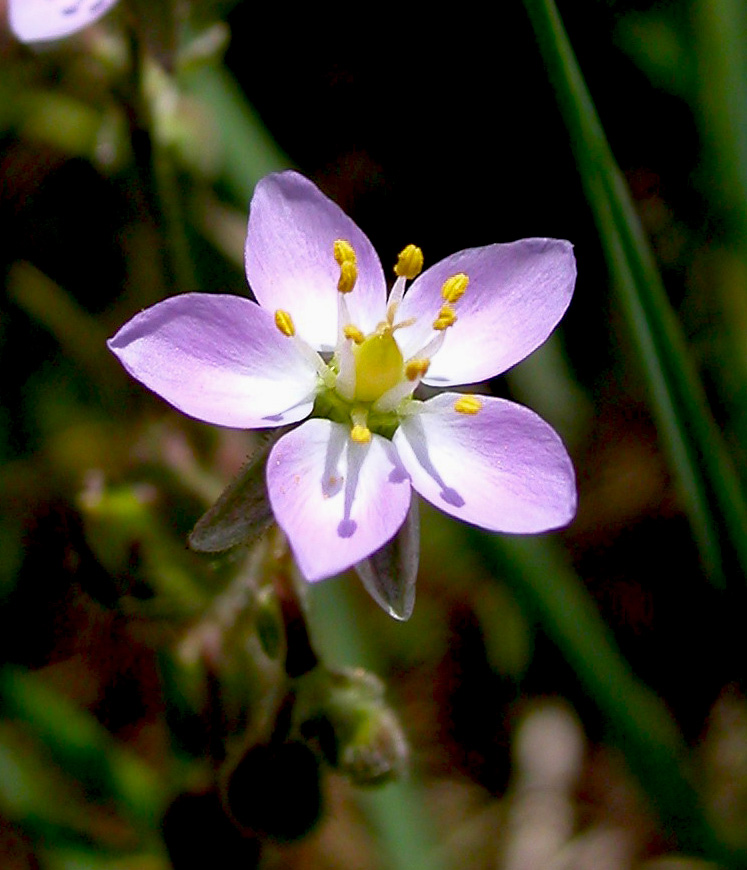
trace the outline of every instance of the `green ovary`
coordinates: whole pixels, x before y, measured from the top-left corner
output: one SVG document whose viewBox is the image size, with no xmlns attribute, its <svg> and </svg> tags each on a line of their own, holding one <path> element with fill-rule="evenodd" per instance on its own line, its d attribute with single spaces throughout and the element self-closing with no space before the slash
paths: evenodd
<svg viewBox="0 0 747 870">
<path fill-rule="evenodd" d="M 404 373 L 404 361 L 400 350 L 391 332 L 371 335 L 355 348 L 355 371 L 356 377 L 355 400 L 361 402 L 374 402 L 403 379 Z"/>
</svg>

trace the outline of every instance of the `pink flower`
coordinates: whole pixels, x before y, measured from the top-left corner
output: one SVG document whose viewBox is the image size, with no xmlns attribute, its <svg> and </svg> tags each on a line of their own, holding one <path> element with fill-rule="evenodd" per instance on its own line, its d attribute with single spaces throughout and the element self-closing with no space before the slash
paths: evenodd
<svg viewBox="0 0 747 870">
<path fill-rule="evenodd" d="M 500 398 L 446 391 L 424 401 L 413 396 L 418 384 L 446 388 L 480 381 L 505 371 L 542 344 L 564 314 L 573 293 L 576 271 L 571 243 L 550 239 L 530 239 L 460 251 L 421 273 L 422 252 L 410 244 L 398 258 L 395 282 L 388 299 L 384 272 L 372 245 L 359 228 L 306 178 L 291 171 L 268 176 L 257 185 L 250 210 L 246 248 L 246 274 L 258 302 L 230 295 L 186 294 L 168 299 L 136 315 L 108 343 L 129 373 L 184 413 L 213 424 L 248 429 L 284 426 L 305 421 L 276 441 L 267 461 L 266 482 L 271 507 L 307 580 L 317 581 L 362 563 L 394 537 L 407 517 L 413 489 L 434 505 L 457 518 L 489 530 L 520 534 L 542 532 L 569 524 L 577 508 L 573 466 L 557 433 L 531 410 Z"/>
<path fill-rule="evenodd" d="M 13 33 L 20 41 L 29 43 L 55 40 L 73 34 L 102 17 L 118 0 L 8 0 L 10 26 Z"/>
</svg>

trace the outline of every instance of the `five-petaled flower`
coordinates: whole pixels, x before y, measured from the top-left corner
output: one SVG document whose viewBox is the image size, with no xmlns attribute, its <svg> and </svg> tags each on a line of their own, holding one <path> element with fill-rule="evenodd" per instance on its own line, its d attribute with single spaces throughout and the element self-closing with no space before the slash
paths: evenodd
<svg viewBox="0 0 747 870">
<path fill-rule="evenodd" d="M 12 31 L 20 41 L 29 43 L 49 41 L 69 36 L 101 18 L 118 0 L 8 0 L 9 23 Z"/>
<path fill-rule="evenodd" d="M 382 266 L 368 238 L 341 210 L 302 175 L 290 171 L 268 176 L 257 185 L 250 209 L 245 255 L 246 273 L 257 302 L 237 296 L 190 293 L 170 298 L 136 315 L 108 343 L 129 373 L 184 413 L 217 425 L 254 429 L 304 422 L 278 439 L 267 458 L 266 484 L 274 517 L 286 534 L 302 573 L 311 581 L 329 577 L 365 560 L 391 540 L 406 521 L 413 489 L 444 512 L 485 529 L 511 533 L 538 533 L 567 525 L 576 511 L 574 468 L 559 437 L 549 425 L 526 407 L 492 396 L 446 391 L 422 401 L 413 395 L 419 384 L 444 388 L 479 382 L 505 371 L 542 344 L 567 310 L 577 273 L 570 242 L 539 238 L 463 250 L 422 271 L 423 254 L 411 244 L 400 254 L 389 296 Z"/>
</svg>

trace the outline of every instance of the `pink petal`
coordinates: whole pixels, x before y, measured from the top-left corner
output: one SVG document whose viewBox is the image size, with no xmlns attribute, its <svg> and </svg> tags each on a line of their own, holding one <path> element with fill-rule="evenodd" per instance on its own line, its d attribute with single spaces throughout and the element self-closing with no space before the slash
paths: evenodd
<svg viewBox="0 0 747 870">
<path fill-rule="evenodd" d="M 416 490 L 438 508 L 460 519 L 489 530 L 512 533 L 538 533 L 567 525 L 575 515 L 577 498 L 573 466 L 564 446 L 555 431 L 535 413 L 520 405 L 497 398 L 480 396 L 482 407 L 476 415 L 459 414 L 453 407 L 460 394 L 445 392 L 424 403 L 422 411 L 405 418 L 394 436 L 394 443 Z"/>
<path fill-rule="evenodd" d="M 247 279 L 259 303 L 271 312 L 280 309 L 290 312 L 298 333 L 316 350 L 333 350 L 337 340 L 337 287 L 340 271 L 333 254 L 334 240 L 343 239 L 351 243 L 357 255 L 358 280 L 347 300 L 353 323 L 365 332 L 372 331 L 385 314 L 386 284 L 379 259 L 369 240 L 350 218 L 309 180 L 295 172 L 289 171 L 267 176 L 257 184 L 250 209 L 245 255 Z"/>
<path fill-rule="evenodd" d="M 82 29 L 100 18 L 115 4 L 118 0 L 9 0 L 9 22 L 11 30 L 20 41 L 27 42 L 48 41 L 64 37 Z"/>
<path fill-rule="evenodd" d="M 477 383 L 499 374 L 523 359 L 547 339 L 568 307 L 575 283 L 576 269 L 572 245 L 567 241 L 539 238 L 464 250 L 449 257 L 422 273 L 406 294 L 398 313 L 398 321 L 416 317 L 417 323 L 397 332 L 397 338 L 406 357 L 416 354 L 435 334 L 432 323 L 442 303 L 441 289 L 446 279 L 460 272 L 467 274 L 470 280 L 466 293 L 455 305 L 458 320 L 447 332 L 443 346 L 434 357 L 424 383 L 437 386 Z"/>
<path fill-rule="evenodd" d="M 343 571 L 372 554 L 392 538 L 405 520 L 411 497 L 410 481 L 391 443 L 376 434 L 368 444 L 357 444 L 349 438 L 350 428 L 318 417 L 308 421 L 282 437 L 274 447 L 268 459 L 267 478 L 270 501 L 277 521 L 287 536 L 302 573 L 310 581 L 320 580 Z"/>
<path fill-rule="evenodd" d="M 293 342 L 276 328 L 273 316 L 248 299 L 234 296 L 191 293 L 170 298 L 136 314 L 107 344 L 130 374 L 178 409 L 189 415 L 213 424 L 239 428 L 265 428 L 295 422 L 309 415 L 312 407 L 317 380 L 316 369 Z"/>
</svg>

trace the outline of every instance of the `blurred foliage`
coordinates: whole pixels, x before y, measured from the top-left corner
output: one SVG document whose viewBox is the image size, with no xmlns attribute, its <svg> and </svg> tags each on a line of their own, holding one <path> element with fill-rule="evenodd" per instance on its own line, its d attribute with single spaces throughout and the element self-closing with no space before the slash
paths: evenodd
<svg viewBox="0 0 747 870">
<path fill-rule="evenodd" d="M 33 47 L 21 45 L 0 25 L 0 214 L 3 226 L 0 352 L 4 374 L 0 421 L 0 711 L 0 863 L 11 870 L 156 870 L 196 863 L 227 867 L 593 867 L 660 870 L 747 866 L 747 707 L 742 636 L 746 600 L 744 496 L 747 434 L 747 10 L 735 0 L 529 0 L 502 4 L 500 28 L 484 27 L 471 14 L 430 15 L 428 39 L 381 13 L 368 17 L 364 40 L 309 6 L 279 18 L 277 9 L 227 0 L 122 0 L 106 18 L 67 40 Z M 305 588 L 277 531 L 223 555 L 189 552 L 185 543 L 196 522 L 264 445 L 253 433 L 214 429 L 178 415 L 125 376 L 104 342 L 137 309 L 186 289 L 248 294 L 242 266 L 247 203 L 259 178 L 293 162 L 360 223 L 384 257 L 417 242 L 431 263 L 458 249 L 528 236 L 569 237 L 576 247 L 580 278 L 571 311 L 548 344 L 491 389 L 534 407 L 564 435 L 578 469 L 580 508 L 572 528 L 549 539 L 506 539 L 469 530 L 423 505 L 417 602 L 410 622 L 397 624 L 377 608 L 353 575 Z"/>
</svg>

